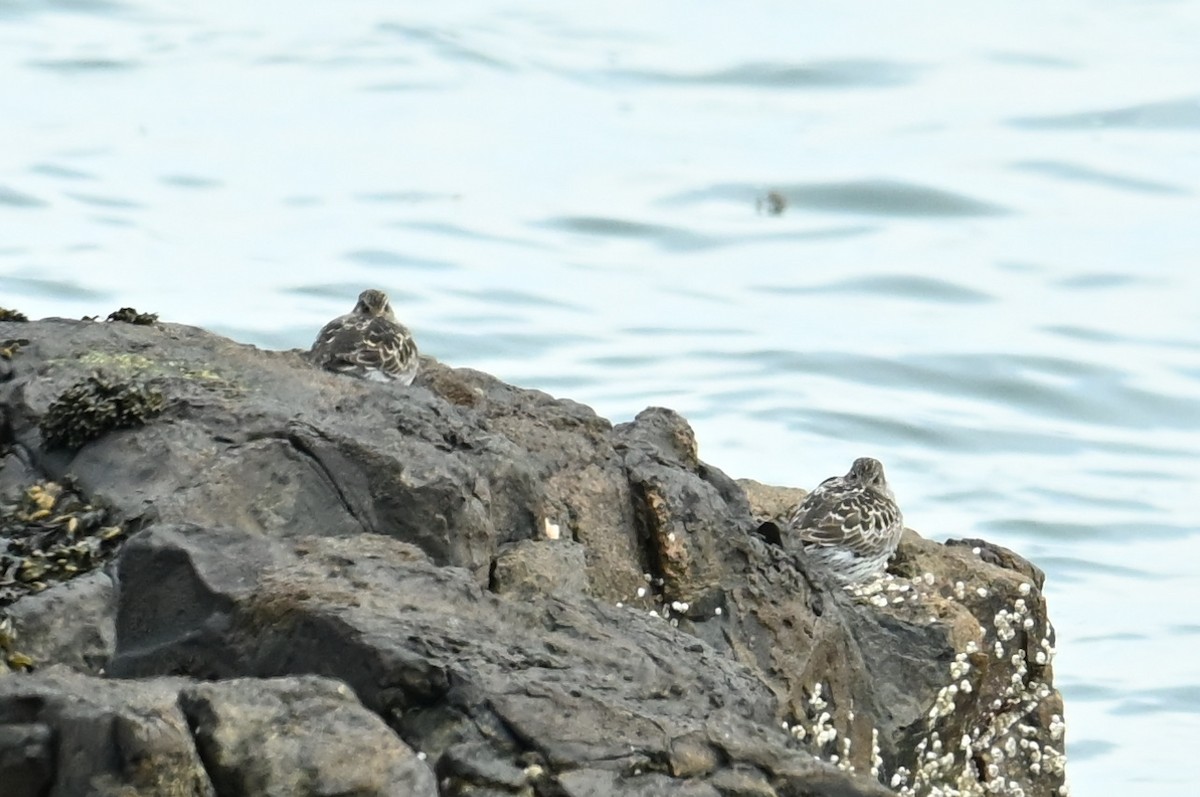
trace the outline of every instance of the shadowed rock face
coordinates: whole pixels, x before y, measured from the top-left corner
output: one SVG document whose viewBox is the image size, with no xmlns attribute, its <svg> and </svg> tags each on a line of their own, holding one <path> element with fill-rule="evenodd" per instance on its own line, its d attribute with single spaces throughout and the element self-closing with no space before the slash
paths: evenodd
<svg viewBox="0 0 1200 797">
<path fill-rule="evenodd" d="M 1042 574 L 1018 556 L 980 541 L 945 547 L 907 532 L 886 580 L 848 592 L 806 572 L 802 553 L 755 531 L 796 498 L 794 492 L 734 481 L 697 458 L 693 432 L 678 414 L 654 407 L 616 428 L 584 406 L 426 359 L 413 386 L 371 383 L 313 370 L 296 352 L 262 352 L 195 328 L 47 321 L 20 324 L 21 346 L 0 386 L 0 500 L 32 479 L 65 479 L 130 535 L 111 566 L 0 608 L 12 617 L 8 648 L 34 658 L 35 672 L 0 677 L 0 783 L 22 784 L 16 794 L 75 794 L 64 763 L 140 794 L 870 795 L 948 789 L 1054 795 L 1063 780 L 1061 700 L 1052 685 L 1053 638 L 1040 591 Z M 166 406 L 143 427 L 112 430 L 76 449 L 47 448 L 38 424 L 56 398 L 95 370 L 161 392 Z M 127 743 L 111 723 L 142 723 L 155 716 L 155 742 Z"/>
</svg>

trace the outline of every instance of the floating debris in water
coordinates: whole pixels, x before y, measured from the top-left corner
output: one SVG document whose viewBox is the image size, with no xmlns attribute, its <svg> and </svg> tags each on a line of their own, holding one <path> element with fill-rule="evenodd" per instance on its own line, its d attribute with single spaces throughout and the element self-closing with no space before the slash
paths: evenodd
<svg viewBox="0 0 1200 797">
<path fill-rule="evenodd" d="M 783 214 L 788 205 L 787 197 L 783 194 L 777 191 L 772 190 L 761 196 L 756 201 L 756 208 L 758 212 L 773 216 L 779 216 Z"/>
<path fill-rule="evenodd" d="M 24 314 L 18 311 L 5 308 L 0 308 L 0 321 L 7 322 L 28 322 L 28 317 Z"/>
<path fill-rule="evenodd" d="M 165 404 L 164 395 L 141 382 L 114 380 L 96 373 L 64 391 L 50 406 L 41 421 L 40 428 L 47 447 L 77 448 L 111 430 L 141 426 L 161 412 Z"/>
<path fill-rule="evenodd" d="M 140 313 L 135 309 L 131 307 L 123 307 L 109 315 L 106 320 L 110 322 L 121 322 L 139 325 L 154 325 L 158 320 L 158 315 L 153 313 Z"/>
</svg>

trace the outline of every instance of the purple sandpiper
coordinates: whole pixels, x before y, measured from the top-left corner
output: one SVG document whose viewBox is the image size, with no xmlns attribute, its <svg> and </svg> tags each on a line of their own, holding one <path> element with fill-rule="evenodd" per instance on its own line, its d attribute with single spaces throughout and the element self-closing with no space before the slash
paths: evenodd
<svg viewBox="0 0 1200 797">
<path fill-rule="evenodd" d="M 809 561 L 841 583 L 850 584 L 868 581 L 883 570 L 897 547 L 903 528 L 902 514 L 886 481 L 882 464 L 876 459 L 865 457 L 855 460 L 846 476 L 827 478 L 794 508 L 788 518 L 788 531 L 797 536 Z"/>
<path fill-rule="evenodd" d="M 324 369 L 372 381 L 397 382 L 406 385 L 411 384 L 419 367 L 418 350 L 408 329 L 397 321 L 387 296 L 382 290 L 368 289 L 361 293 L 353 310 L 331 321 L 321 329 L 309 353 L 310 361 Z"/>
</svg>

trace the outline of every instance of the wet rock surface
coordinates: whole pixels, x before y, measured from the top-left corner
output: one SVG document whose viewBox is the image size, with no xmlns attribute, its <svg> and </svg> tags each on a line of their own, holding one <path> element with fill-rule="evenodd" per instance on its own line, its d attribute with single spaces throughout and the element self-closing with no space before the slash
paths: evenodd
<svg viewBox="0 0 1200 797">
<path fill-rule="evenodd" d="M 813 795 L 1057 793 L 1063 781 L 1061 700 L 1052 681 L 1053 640 L 1037 570 L 1011 551 L 975 539 L 942 546 L 907 531 L 886 578 L 848 592 L 813 575 L 785 537 L 762 530 L 799 496 L 795 491 L 735 481 L 698 459 L 693 431 L 677 413 L 655 407 L 616 427 L 581 405 L 426 359 L 413 386 L 370 383 L 312 369 L 297 352 L 264 352 L 184 325 L 51 321 L 0 324 L 0 339 L 22 337 L 0 380 L 0 499 L 19 504 L 33 485 L 67 482 L 114 532 L 115 553 L 35 590 L 9 589 L 0 612 L 3 649 L 0 682 L 0 780 L 24 793 L 246 794 Z M 104 428 L 74 448 L 46 444 L 42 421 L 72 387 L 97 374 L 107 383 L 151 386 L 163 403 L 141 426 Z M 49 515 L 7 529 L 14 539 Z"/>
</svg>

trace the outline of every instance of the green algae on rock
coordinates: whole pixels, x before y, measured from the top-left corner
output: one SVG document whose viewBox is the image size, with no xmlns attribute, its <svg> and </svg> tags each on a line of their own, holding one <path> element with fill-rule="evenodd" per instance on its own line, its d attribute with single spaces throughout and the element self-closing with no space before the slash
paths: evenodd
<svg viewBox="0 0 1200 797">
<path fill-rule="evenodd" d="M 111 430 L 141 426 L 160 413 L 165 405 L 165 399 L 161 393 L 140 382 L 113 380 L 99 374 L 94 374 L 64 391 L 50 406 L 39 425 L 47 447 L 63 447 L 75 449 Z"/>
</svg>

